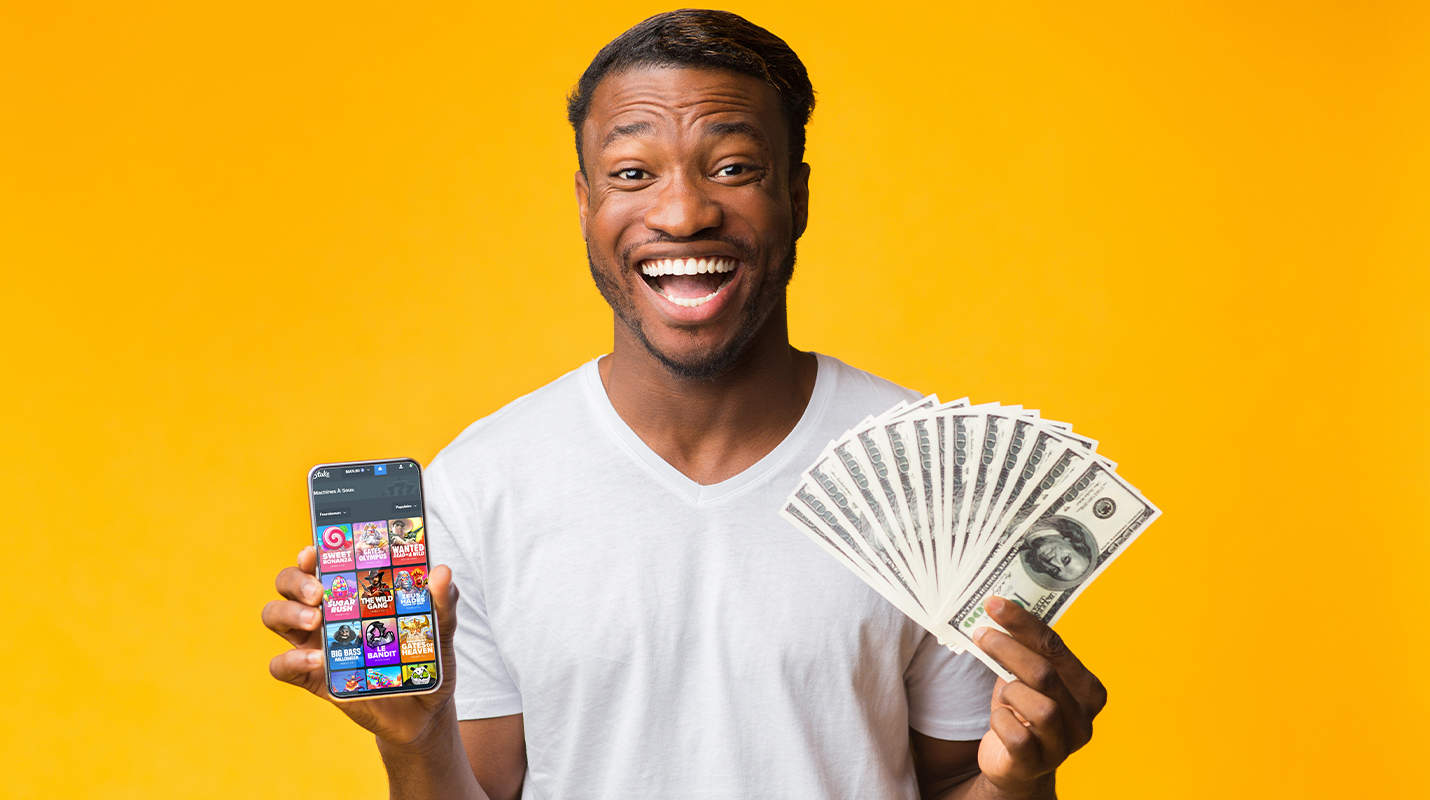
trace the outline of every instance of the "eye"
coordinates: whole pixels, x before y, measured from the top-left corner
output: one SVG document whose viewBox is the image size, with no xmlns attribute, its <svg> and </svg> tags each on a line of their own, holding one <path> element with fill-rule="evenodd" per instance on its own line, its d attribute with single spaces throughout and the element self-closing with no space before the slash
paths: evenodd
<svg viewBox="0 0 1430 800">
<path fill-rule="evenodd" d="M 619 180 L 632 181 L 642 180 L 650 176 L 643 170 L 636 168 L 624 168 L 614 172 L 611 176 Z"/>
<path fill-rule="evenodd" d="M 715 173 L 717 177 L 738 177 L 746 174 L 752 170 L 748 165 L 736 163 L 727 165 L 720 168 Z"/>
</svg>

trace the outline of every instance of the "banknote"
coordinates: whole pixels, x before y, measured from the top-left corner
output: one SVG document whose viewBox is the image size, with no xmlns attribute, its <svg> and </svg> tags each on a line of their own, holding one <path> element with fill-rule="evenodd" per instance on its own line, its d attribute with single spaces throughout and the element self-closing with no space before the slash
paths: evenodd
<svg viewBox="0 0 1430 800">
<path fill-rule="evenodd" d="M 779 514 L 949 649 L 970 652 L 1005 679 L 1013 676 L 974 645 L 970 635 L 982 626 L 997 627 L 984 605 L 994 595 L 1012 600 L 1051 625 L 1161 512 L 1118 473 L 1116 463 L 1097 452 L 1098 442 L 1060 421 L 1044 418 L 1038 411 L 993 403 L 970 405 L 967 398 L 942 403 L 932 395 L 869 416 L 826 447 L 801 477 Z"/>
</svg>

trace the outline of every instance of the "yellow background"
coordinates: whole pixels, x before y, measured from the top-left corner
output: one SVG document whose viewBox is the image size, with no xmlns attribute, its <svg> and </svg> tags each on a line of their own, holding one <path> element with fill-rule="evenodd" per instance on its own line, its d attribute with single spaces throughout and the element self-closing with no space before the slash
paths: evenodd
<svg viewBox="0 0 1430 800">
<path fill-rule="evenodd" d="M 1422 782 L 1427 689 L 1423 600 L 1430 557 L 1427 290 L 1430 196 L 1430 14 L 1423 3 L 952 3 L 923 8 L 814 2 L 734 8 L 785 37 L 807 63 L 820 97 L 810 132 L 813 208 L 791 294 L 793 339 L 918 389 L 1036 406 L 1092 435 L 1166 514 L 1078 604 L 1059 629 L 1112 689 L 1094 741 L 1062 770 L 1066 798 L 1409 797 Z M 426 461 L 465 425 L 610 347 L 609 313 L 588 279 L 571 190 L 574 159 L 562 99 L 598 46 L 661 6 L 644 3 L 248 3 L 10 2 L 0 8 L 0 249 L 5 320 L 4 483 L 13 542 L 4 733 L 6 797 L 380 797 L 386 789 L 371 741 L 329 707 L 267 677 L 266 660 L 282 646 L 257 620 L 275 574 L 308 539 L 304 470 L 316 461 L 407 455 Z"/>
</svg>

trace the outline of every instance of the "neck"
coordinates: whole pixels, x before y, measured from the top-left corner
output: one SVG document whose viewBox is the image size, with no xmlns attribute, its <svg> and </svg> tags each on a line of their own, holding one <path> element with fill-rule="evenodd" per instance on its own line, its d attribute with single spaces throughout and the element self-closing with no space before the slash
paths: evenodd
<svg viewBox="0 0 1430 800">
<path fill-rule="evenodd" d="M 784 307 L 774 310 L 741 358 L 730 369 L 713 378 L 693 379 L 673 374 L 617 320 L 613 352 L 599 362 L 598 369 L 607 394 L 618 415 L 654 452 L 695 482 L 706 485 L 720 482 L 751 466 L 780 443 L 800 419 L 812 393 L 818 366 L 812 354 L 796 350 L 789 344 Z"/>
</svg>

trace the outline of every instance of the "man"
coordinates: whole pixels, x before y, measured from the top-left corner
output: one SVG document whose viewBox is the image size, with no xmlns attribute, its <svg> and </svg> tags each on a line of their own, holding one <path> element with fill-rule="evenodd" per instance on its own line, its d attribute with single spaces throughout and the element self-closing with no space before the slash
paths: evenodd
<svg viewBox="0 0 1430 800">
<path fill-rule="evenodd" d="M 593 278 L 615 314 L 613 351 L 473 425 L 439 455 L 427 472 L 429 543 L 441 565 L 429 574 L 447 679 L 437 694 L 341 704 L 342 710 L 376 735 L 396 797 L 659 798 L 1052 798 L 1054 769 L 1087 739 L 1105 697 L 1100 684 L 1045 626 L 1010 603 L 990 601 L 990 614 L 1012 633 L 986 632 L 978 643 L 1021 679 L 1005 686 L 968 655 L 956 657 L 777 517 L 782 499 L 826 442 L 863 417 L 914 394 L 830 358 L 792 349 L 787 336 L 785 296 L 808 209 L 809 166 L 801 160 L 813 93 L 798 57 L 771 33 L 724 12 L 679 11 L 650 18 L 604 47 L 583 76 L 569 103 L 580 165 L 575 188 Z M 265 623 L 295 645 L 269 666 L 274 676 L 324 695 L 311 550 L 276 580 L 283 599 L 265 606 Z"/>
<path fill-rule="evenodd" d="M 1034 582 L 1046 589 L 1064 591 L 1074 588 L 1088 576 L 1096 564 L 1096 543 L 1092 534 L 1074 519 L 1056 516 L 1025 533 L 1020 548 L 1020 557 L 1027 573 Z"/>
</svg>

